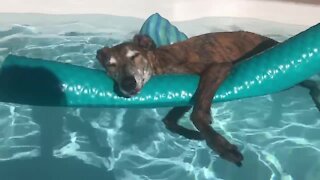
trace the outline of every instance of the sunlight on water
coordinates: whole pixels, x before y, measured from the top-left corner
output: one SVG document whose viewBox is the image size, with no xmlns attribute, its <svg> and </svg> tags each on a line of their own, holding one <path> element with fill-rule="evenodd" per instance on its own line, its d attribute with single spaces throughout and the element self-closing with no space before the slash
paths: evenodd
<svg viewBox="0 0 320 180">
<path fill-rule="evenodd" d="M 240 168 L 222 160 L 214 153 L 209 150 L 204 142 L 191 141 L 171 133 L 165 128 L 161 120 L 169 110 L 168 108 L 154 109 L 115 109 L 93 108 L 63 108 L 31 107 L 4 103 L 0 103 L 0 150 L 1 168 L 14 159 L 35 158 L 41 156 L 53 156 L 57 158 L 67 158 L 74 157 L 82 163 L 102 169 L 106 172 L 112 172 L 113 179 L 148 180 L 156 179 L 177 180 L 211 180 L 215 179 L 240 180 L 289 180 L 293 179 L 302 180 L 318 180 L 320 176 L 320 116 L 312 101 L 308 91 L 301 87 L 295 87 L 286 91 L 271 95 L 216 104 L 212 110 L 214 118 L 213 127 L 237 144 L 245 156 L 244 166 Z M 139 30 L 143 20 L 125 17 L 103 16 L 69 16 L 62 18 L 58 16 L 46 16 L 40 19 L 30 15 L 26 18 L 25 22 L 8 22 L 0 24 L 0 62 L 10 53 L 14 54 L 75 64 L 91 68 L 101 68 L 95 58 L 95 53 L 97 49 L 105 45 L 111 46 L 129 38 Z M 190 36 L 207 32 L 239 30 L 250 30 L 283 41 L 306 27 L 271 23 L 239 18 L 238 21 L 228 21 L 222 18 L 205 18 L 207 19 L 175 23 Z M 179 124 L 193 128 L 186 115 Z"/>
</svg>

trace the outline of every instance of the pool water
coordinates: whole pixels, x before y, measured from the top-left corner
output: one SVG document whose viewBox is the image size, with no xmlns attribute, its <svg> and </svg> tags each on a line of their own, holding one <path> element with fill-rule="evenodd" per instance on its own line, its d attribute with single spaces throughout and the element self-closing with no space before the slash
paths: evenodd
<svg viewBox="0 0 320 180">
<path fill-rule="evenodd" d="M 217 179 L 234 180 L 318 180 L 320 176 L 320 115 L 311 98 L 307 89 L 298 86 L 282 92 L 265 96 L 214 104 L 212 111 L 214 119 L 213 127 L 239 146 L 245 157 L 243 167 L 239 168 L 221 159 L 202 142 L 188 140 L 175 134 L 169 132 L 161 121 L 170 108 L 148 109 L 69 108 L 55 107 L 39 107 L 5 103 L 0 103 L 0 180 L 24 179 L 28 180 L 57 179 L 96 179 L 125 180 L 213 180 Z M 70 63 L 91 68 L 101 68 L 95 57 L 96 50 L 106 45 L 111 46 L 131 38 L 141 27 L 144 19 L 102 15 L 51 15 L 29 14 L 0 14 L 0 64 L 9 53 L 36 58 L 50 59 L 54 61 Z M 282 41 L 307 28 L 306 26 L 284 24 L 241 18 L 205 18 L 196 20 L 173 23 L 189 36 L 210 32 L 244 30 L 255 32 Z M 189 113 L 179 122 L 185 126 L 193 128 L 188 118 Z"/>
</svg>

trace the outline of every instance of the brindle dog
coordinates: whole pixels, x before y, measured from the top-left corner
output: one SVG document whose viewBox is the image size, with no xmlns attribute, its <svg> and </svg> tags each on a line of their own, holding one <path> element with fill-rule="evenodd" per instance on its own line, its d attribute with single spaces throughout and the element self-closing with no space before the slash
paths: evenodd
<svg viewBox="0 0 320 180">
<path fill-rule="evenodd" d="M 183 107 L 174 107 L 166 116 L 163 120 L 166 126 L 170 131 L 178 134 L 190 139 L 201 140 L 205 140 L 208 146 L 223 158 L 234 163 L 239 166 L 242 166 L 243 156 L 236 146 L 231 143 L 211 127 L 212 120 L 211 111 L 211 104 L 215 93 L 219 86 L 228 75 L 235 63 L 239 62 L 276 45 L 278 42 L 269 38 L 254 33 L 241 31 L 229 32 L 210 33 L 193 37 L 182 42 L 157 48 L 150 37 L 143 35 L 136 35 L 131 42 L 125 42 L 110 48 L 105 47 L 97 51 L 97 58 L 105 69 L 108 75 L 113 78 L 122 96 L 129 97 L 136 95 L 147 81 L 154 75 L 173 73 L 198 74 L 200 77 L 199 85 L 194 96 L 196 100 L 191 115 L 191 120 L 198 131 L 190 130 L 178 125 L 178 121 L 185 113 L 191 109 L 191 106 Z"/>
</svg>

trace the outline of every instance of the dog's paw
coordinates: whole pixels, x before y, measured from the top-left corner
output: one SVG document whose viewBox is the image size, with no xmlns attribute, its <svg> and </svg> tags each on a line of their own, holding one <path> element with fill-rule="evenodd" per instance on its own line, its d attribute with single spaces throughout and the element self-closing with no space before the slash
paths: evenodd
<svg viewBox="0 0 320 180">
<path fill-rule="evenodd" d="M 238 166 L 242 166 L 243 156 L 236 146 L 232 144 L 222 136 L 221 135 L 217 133 L 212 137 L 206 140 L 208 146 L 220 155 L 220 157 L 224 159 L 234 163 Z"/>
</svg>

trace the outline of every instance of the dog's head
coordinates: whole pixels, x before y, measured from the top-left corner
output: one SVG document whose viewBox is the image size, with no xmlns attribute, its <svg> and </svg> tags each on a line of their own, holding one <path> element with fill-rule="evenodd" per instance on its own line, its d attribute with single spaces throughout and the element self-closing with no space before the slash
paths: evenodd
<svg viewBox="0 0 320 180">
<path fill-rule="evenodd" d="M 153 72 L 150 61 L 149 60 L 151 51 L 156 48 L 155 44 L 151 38 L 147 36 L 143 35 L 136 35 L 131 42 L 125 42 L 110 48 L 106 47 L 98 50 L 96 56 L 100 63 L 105 68 L 107 73 L 116 83 L 116 87 L 120 92 L 122 96 L 129 97 L 136 95 L 150 78 L 152 76 Z"/>
</svg>

